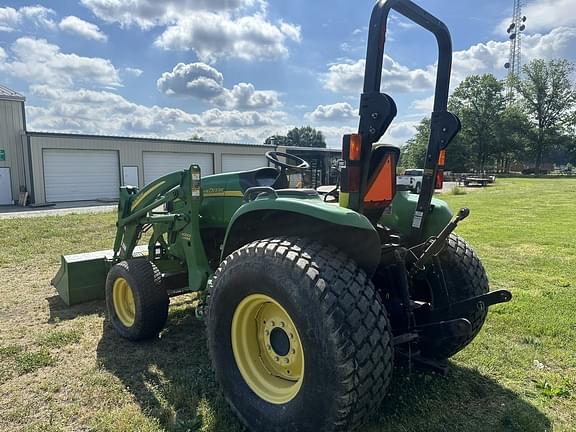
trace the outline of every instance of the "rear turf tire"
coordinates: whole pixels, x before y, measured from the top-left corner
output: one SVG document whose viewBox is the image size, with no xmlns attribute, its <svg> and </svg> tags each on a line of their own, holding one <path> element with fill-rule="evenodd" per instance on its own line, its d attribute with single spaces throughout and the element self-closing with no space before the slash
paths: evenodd
<svg viewBox="0 0 576 432">
<path fill-rule="evenodd" d="M 444 250 L 440 253 L 439 257 L 449 296 L 451 302 L 457 302 L 481 295 L 489 292 L 489 284 L 485 270 L 478 256 L 465 240 L 455 234 L 451 234 Z M 467 346 L 479 333 L 485 321 L 487 314 L 487 309 L 480 310 L 476 309 L 464 316 L 445 316 L 440 319 L 447 320 L 457 318 L 465 318 L 469 320 L 472 326 L 472 331 L 470 335 L 441 339 L 426 339 L 421 344 L 421 351 L 424 356 L 440 360 L 449 358 Z"/>
<path fill-rule="evenodd" d="M 113 266 L 108 274 L 106 282 L 106 301 L 109 320 L 116 331 L 123 337 L 130 340 L 141 340 L 156 337 L 163 328 L 166 322 L 168 314 L 169 298 L 163 285 L 160 270 L 151 262 L 142 258 L 123 261 Z"/>
<path fill-rule="evenodd" d="M 250 431 L 352 431 L 364 424 L 385 395 L 391 378 L 393 355 L 390 326 L 386 312 L 369 278 L 355 262 L 335 249 L 313 241 L 294 238 L 282 238 L 256 241 L 234 252 L 224 260 L 212 280 L 206 321 L 209 352 L 217 378 L 230 405 Z M 299 345 L 276 349 L 271 335 L 267 340 L 263 333 L 268 329 L 273 312 L 287 328 L 294 328 Z M 303 367 L 290 371 L 293 380 L 278 381 L 284 370 L 273 365 L 275 354 L 279 354 L 280 365 L 286 352 L 293 352 L 295 356 L 290 362 Z M 263 386 L 257 373 L 250 375 L 250 370 L 257 371 L 265 367 L 273 379 Z M 251 347 L 263 355 L 252 355 L 252 364 L 242 347 Z M 255 313 L 255 319 L 246 319 L 245 313 Z M 271 348 L 271 357 L 266 353 Z"/>
</svg>

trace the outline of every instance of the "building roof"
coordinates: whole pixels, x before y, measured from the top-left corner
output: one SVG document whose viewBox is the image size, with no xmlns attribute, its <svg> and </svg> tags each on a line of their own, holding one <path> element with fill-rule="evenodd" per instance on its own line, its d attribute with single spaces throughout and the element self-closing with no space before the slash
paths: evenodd
<svg viewBox="0 0 576 432">
<path fill-rule="evenodd" d="M 261 147 L 272 149 L 275 149 L 275 146 L 263 144 L 246 143 L 224 142 L 189 140 L 164 138 L 160 137 L 119 136 L 109 135 L 85 134 L 67 133 L 55 132 L 33 131 L 26 131 L 27 135 L 32 136 L 60 137 L 67 138 L 76 138 L 99 139 L 105 140 L 130 141 L 143 141 L 162 142 L 181 143 L 195 145 L 217 145 L 238 146 Z"/>
<path fill-rule="evenodd" d="M 23 96 L 17 92 L 6 87 L 0 84 L 0 99 L 5 100 L 25 101 L 25 100 L 24 96 Z"/>
</svg>

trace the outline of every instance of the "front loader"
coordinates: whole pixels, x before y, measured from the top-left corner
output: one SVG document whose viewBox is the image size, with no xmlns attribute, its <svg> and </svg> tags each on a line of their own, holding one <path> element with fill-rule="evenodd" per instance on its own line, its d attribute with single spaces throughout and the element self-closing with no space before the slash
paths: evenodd
<svg viewBox="0 0 576 432">
<path fill-rule="evenodd" d="M 344 135 L 339 200 L 333 204 L 313 190 L 288 188 L 287 175 L 308 169 L 308 163 L 298 157 L 271 151 L 266 156 L 273 167 L 202 177 L 198 166 L 164 176 L 142 189 L 121 187 L 116 236 L 112 252 L 62 258 L 64 264 L 53 282 L 68 303 L 105 297 L 110 323 L 125 339 L 138 340 L 156 337 L 166 324 L 170 297 L 185 293 L 198 292 L 197 316 L 205 320 L 209 354 L 217 379 L 229 403 L 245 425 L 253 431 L 346 431 L 359 429 L 384 399 L 392 376 L 394 358 L 444 368 L 447 359 L 466 346 L 478 334 L 486 318 L 488 305 L 509 301 L 512 295 L 506 290 L 491 292 L 483 265 L 469 245 L 452 231 L 470 212 L 463 208 L 454 216 L 444 201 L 433 198 L 434 189 L 441 184 L 446 149 L 461 127 L 458 118 L 446 110 L 453 48 L 447 26 L 409 0 L 380 0 L 375 6 L 371 18 L 358 134 Z M 396 191 L 395 179 L 399 152 L 395 147 L 377 144 L 397 114 L 393 98 L 380 92 L 388 14 L 392 9 L 431 32 L 438 42 L 439 53 L 434 108 L 420 195 Z"/>
</svg>

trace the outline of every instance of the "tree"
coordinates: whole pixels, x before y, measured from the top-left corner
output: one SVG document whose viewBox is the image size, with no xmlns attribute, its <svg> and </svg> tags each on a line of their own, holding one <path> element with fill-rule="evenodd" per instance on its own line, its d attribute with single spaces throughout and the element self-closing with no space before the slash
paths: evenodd
<svg viewBox="0 0 576 432">
<path fill-rule="evenodd" d="M 288 146 L 289 144 L 287 143 L 288 141 L 287 137 L 282 135 L 274 135 L 267 138 L 264 143 L 265 145 L 284 146 Z"/>
<path fill-rule="evenodd" d="M 499 128 L 506 105 L 506 101 L 504 93 L 504 85 L 491 74 L 473 75 L 463 80 L 452 94 L 450 101 L 450 110 L 457 114 L 462 122 L 462 129 L 458 141 L 463 148 L 476 146 L 476 168 L 483 172 L 489 157 L 493 150 L 492 146 L 496 139 L 496 133 Z"/>
<path fill-rule="evenodd" d="M 566 60 L 552 60 L 547 62 L 541 59 L 536 59 L 524 66 L 523 70 L 525 75 L 524 79 L 514 79 L 514 87 L 519 95 L 524 108 L 537 128 L 537 132 L 533 147 L 535 166 L 536 172 L 540 172 L 540 167 L 547 152 L 555 140 L 569 124 L 573 117 L 576 106 L 576 89 L 570 79 L 575 69 L 574 65 Z"/>
<path fill-rule="evenodd" d="M 424 167 L 425 158 L 427 149 L 430 132 L 430 118 L 427 117 L 422 119 L 420 123 L 416 128 L 416 132 L 415 136 L 408 140 L 401 150 L 401 155 L 399 163 L 403 168 L 420 168 Z"/>
<path fill-rule="evenodd" d="M 197 134 L 193 134 L 192 136 L 187 139 L 190 141 L 205 141 L 205 139 L 201 136 Z"/>
<path fill-rule="evenodd" d="M 425 159 L 429 142 L 430 128 L 430 118 L 425 117 L 416 128 L 416 133 L 414 137 L 407 141 L 406 145 L 402 147 L 399 165 L 403 168 L 423 168 L 425 164 Z M 445 168 L 448 171 L 457 171 L 462 172 L 467 170 L 470 166 L 470 150 L 466 141 L 457 136 L 448 147 Z"/>
<path fill-rule="evenodd" d="M 516 105 L 510 105 L 503 112 L 499 122 L 498 127 L 495 132 L 495 139 L 492 146 L 492 153 L 491 155 L 494 159 L 496 170 L 499 172 L 509 173 L 512 162 L 526 162 L 529 156 L 530 143 L 534 140 L 534 129 L 530 121 L 525 112 Z"/>
<path fill-rule="evenodd" d="M 286 136 L 278 135 L 273 135 L 265 140 L 265 144 L 270 145 L 304 147 L 309 147 L 326 148 L 326 143 L 324 135 L 319 131 L 309 126 L 298 128 L 294 128 L 288 132 Z"/>
</svg>

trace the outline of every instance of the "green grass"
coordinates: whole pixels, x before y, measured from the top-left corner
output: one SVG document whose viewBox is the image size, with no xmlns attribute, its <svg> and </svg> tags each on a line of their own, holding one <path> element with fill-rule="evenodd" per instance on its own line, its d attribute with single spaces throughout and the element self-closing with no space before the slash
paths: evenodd
<svg viewBox="0 0 576 432">
<path fill-rule="evenodd" d="M 40 346 L 51 348 L 61 348 L 73 343 L 78 343 L 81 338 L 81 332 L 75 329 L 69 330 L 53 330 L 47 333 L 40 336 L 37 341 Z"/>
<path fill-rule="evenodd" d="M 115 218 L 114 213 L 0 221 L 0 235 L 4 243 L 0 251 L 0 329 L 0 430 L 21 431 L 93 430 L 98 431 L 210 431 L 227 432 L 243 430 L 215 385 L 206 352 L 203 324 L 195 320 L 191 311 L 192 297 L 174 299 L 167 327 L 157 341 L 137 344 L 120 339 L 105 321 L 102 301 L 66 308 L 49 284 L 59 265 L 59 254 L 111 248 Z M 492 307 L 485 327 L 475 341 L 452 360 L 448 377 L 396 369 L 390 393 L 365 432 L 523 431 L 576 431 L 576 223 L 576 179 L 499 179 L 495 185 L 461 194 L 443 194 L 454 210 L 467 205 L 472 213 L 460 226 L 457 232 L 468 240 L 484 261 L 493 289 L 508 288 L 515 294 L 512 302 Z"/>
<path fill-rule="evenodd" d="M 49 351 L 42 349 L 42 350 L 31 352 L 24 352 L 20 354 L 15 357 L 16 368 L 21 375 L 36 371 L 38 369 L 54 365 L 56 362 L 54 358 Z"/>
</svg>

